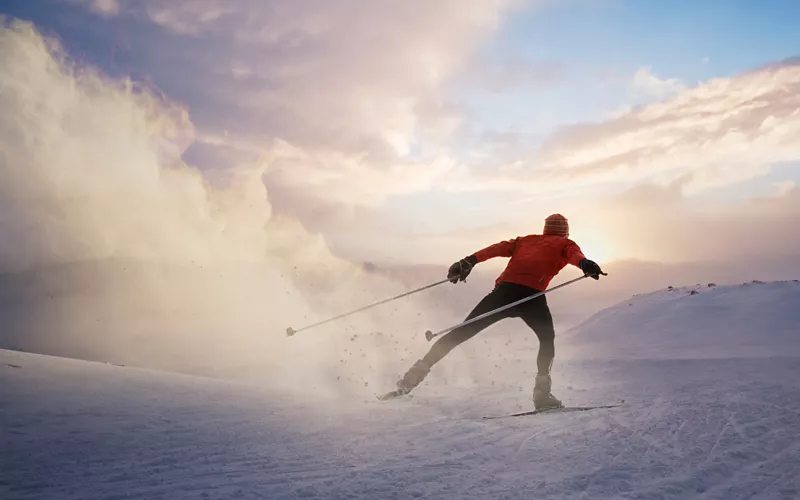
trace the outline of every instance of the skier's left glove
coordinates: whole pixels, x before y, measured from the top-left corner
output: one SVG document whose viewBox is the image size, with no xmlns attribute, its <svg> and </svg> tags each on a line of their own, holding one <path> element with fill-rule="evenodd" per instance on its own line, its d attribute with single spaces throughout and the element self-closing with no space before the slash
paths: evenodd
<svg viewBox="0 0 800 500">
<path fill-rule="evenodd" d="M 448 271 L 447 279 L 452 283 L 456 283 L 459 281 L 465 282 L 472 269 L 477 263 L 477 257 L 471 255 L 451 265 Z"/>
<path fill-rule="evenodd" d="M 606 275 L 602 270 L 598 264 L 591 260 L 584 258 L 579 263 L 579 268 L 583 271 L 585 275 L 589 275 L 596 280 L 598 280 L 600 274 Z"/>
</svg>

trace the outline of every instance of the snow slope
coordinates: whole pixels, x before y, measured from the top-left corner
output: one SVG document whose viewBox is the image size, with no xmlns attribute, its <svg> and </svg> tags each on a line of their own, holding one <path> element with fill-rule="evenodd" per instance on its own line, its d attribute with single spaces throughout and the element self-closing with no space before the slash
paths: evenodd
<svg viewBox="0 0 800 500">
<path fill-rule="evenodd" d="M 666 289 L 643 295 L 638 295 L 600 312 L 566 334 L 563 341 L 570 353 L 581 357 L 636 358 L 709 358 L 789 356 L 800 356 L 800 282 L 790 281 L 766 283 L 755 281 L 738 285 L 718 286 L 711 284 Z"/>
<path fill-rule="evenodd" d="M 650 349 L 650 359 L 559 359 L 554 369 L 554 392 L 569 405 L 613 402 L 625 398 L 626 404 L 616 409 L 483 421 L 482 415 L 527 408 L 535 350 L 518 347 L 485 351 L 496 368 L 465 380 L 459 354 L 442 362 L 410 400 L 384 402 L 336 393 L 300 394 L 281 380 L 283 389 L 12 351 L 0 350 L 0 496 L 4 500 L 141 498 L 176 500 L 202 498 L 286 499 L 481 498 L 504 499 L 651 499 L 786 500 L 800 498 L 800 358 L 785 350 L 781 335 L 763 337 L 762 344 L 776 343 L 780 356 L 726 356 L 719 350 L 714 359 L 676 355 L 678 347 L 646 346 L 646 339 L 660 339 L 655 330 L 637 340 Z M 647 319 L 631 313 L 624 322 L 621 310 L 652 314 L 646 303 L 668 303 L 688 325 L 711 314 L 688 299 L 707 298 L 721 317 L 732 316 L 743 307 L 742 298 L 794 296 L 789 284 L 776 283 L 686 295 L 688 289 L 640 297 L 639 306 L 619 305 L 591 320 L 593 334 L 605 334 L 606 342 L 631 342 L 622 332 L 600 332 L 600 327 Z M 706 335 L 740 346 L 748 345 L 740 330 L 699 323 Z M 790 332 L 794 324 L 793 302 L 787 300 L 783 309 L 772 309 L 770 322 Z M 502 329 L 486 336 L 488 343 L 502 339 Z M 479 342 L 464 349 L 482 349 Z"/>
</svg>

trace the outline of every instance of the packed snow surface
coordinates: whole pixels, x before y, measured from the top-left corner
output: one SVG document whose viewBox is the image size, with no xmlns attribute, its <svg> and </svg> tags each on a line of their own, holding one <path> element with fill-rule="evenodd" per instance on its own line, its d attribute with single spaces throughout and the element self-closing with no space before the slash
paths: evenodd
<svg viewBox="0 0 800 500">
<path fill-rule="evenodd" d="M 286 499 L 482 498 L 501 499 L 800 499 L 800 360 L 790 348 L 790 332 L 797 332 L 797 285 L 777 283 L 690 293 L 689 289 L 654 294 L 610 309 L 583 326 L 615 324 L 615 331 L 593 331 L 622 353 L 634 337 L 652 356 L 559 360 L 554 370 L 554 393 L 568 405 L 600 404 L 626 400 L 619 408 L 484 421 L 481 416 L 528 408 L 532 379 L 521 365 L 534 364 L 535 350 L 492 351 L 500 368 L 489 378 L 477 378 L 471 383 L 444 383 L 459 367 L 436 368 L 412 398 L 387 402 L 336 394 L 299 395 L 284 384 L 284 389 L 11 351 L 0 351 L 0 499 L 9 500 L 144 498 L 175 500 L 201 498 Z M 667 329 L 652 304 L 667 306 L 683 325 L 696 325 L 695 331 L 736 349 L 716 351 L 716 357 L 676 356 L 677 343 L 668 350 L 656 342 L 665 332 L 654 327 L 630 330 L 651 318 Z M 748 353 L 750 328 L 730 329 L 728 324 L 709 321 L 711 313 L 701 304 L 715 305 L 714 316 L 742 318 L 747 298 L 770 305 L 768 322 L 780 333 L 762 336 L 762 343 L 777 346 Z M 783 297 L 783 308 L 773 305 Z"/>
</svg>

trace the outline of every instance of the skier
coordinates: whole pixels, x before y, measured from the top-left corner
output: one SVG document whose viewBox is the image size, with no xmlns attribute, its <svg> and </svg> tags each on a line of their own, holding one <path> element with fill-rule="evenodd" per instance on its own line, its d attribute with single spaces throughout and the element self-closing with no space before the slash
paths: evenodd
<svg viewBox="0 0 800 500">
<path fill-rule="evenodd" d="M 586 258 L 577 244 L 569 238 L 568 220 L 562 214 L 553 214 L 546 218 L 542 234 L 527 235 L 494 244 L 464 258 L 450 266 L 447 278 L 453 283 L 464 282 L 476 264 L 495 257 L 511 257 L 503 273 L 496 280 L 494 289 L 479 302 L 466 318 L 467 320 L 545 290 L 555 275 L 568 264 L 574 265 L 596 280 L 603 272 L 598 264 Z M 433 366 L 455 347 L 471 338 L 484 329 L 504 318 L 521 318 L 536 334 L 540 344 L 537 359 L 537 372 L 532 398 L 536 409 L 564 406 L 551 392 L 551 370 L 555 353 L 553 320 L 544 294 L 540 296 L 477 321 L 454 329 L 439 339 L 422 359 L 418 360 L 397 383 L 398 390 L 389 394 L 400 395 L 407 394 L 424 380 Z"/>
</svg>

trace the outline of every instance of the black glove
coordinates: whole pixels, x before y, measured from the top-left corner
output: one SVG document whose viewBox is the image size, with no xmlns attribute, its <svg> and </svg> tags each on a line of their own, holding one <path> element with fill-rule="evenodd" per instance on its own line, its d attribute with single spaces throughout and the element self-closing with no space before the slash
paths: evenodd
<svg viewBox="0 0 800 500">
<path fill-rule="evenodd" d="M 469 275 L 472 269 L 477 263 L 477 258 L 473 255 L 471 255 L 451 265 L 448 271 L 447 279 L 453 283 L 457 283 L 457 281 L 465 281 L 467 276 Z"/>
<path fill-rule="evenodd" d="M 593 261 L 585 258 L 579 262 L 579 268 L 583 271 L 585 275 L 589 275 L 596 280 L 598 280 L 600 274 L 604 274 L 599 265 Z"/>
</svg>

